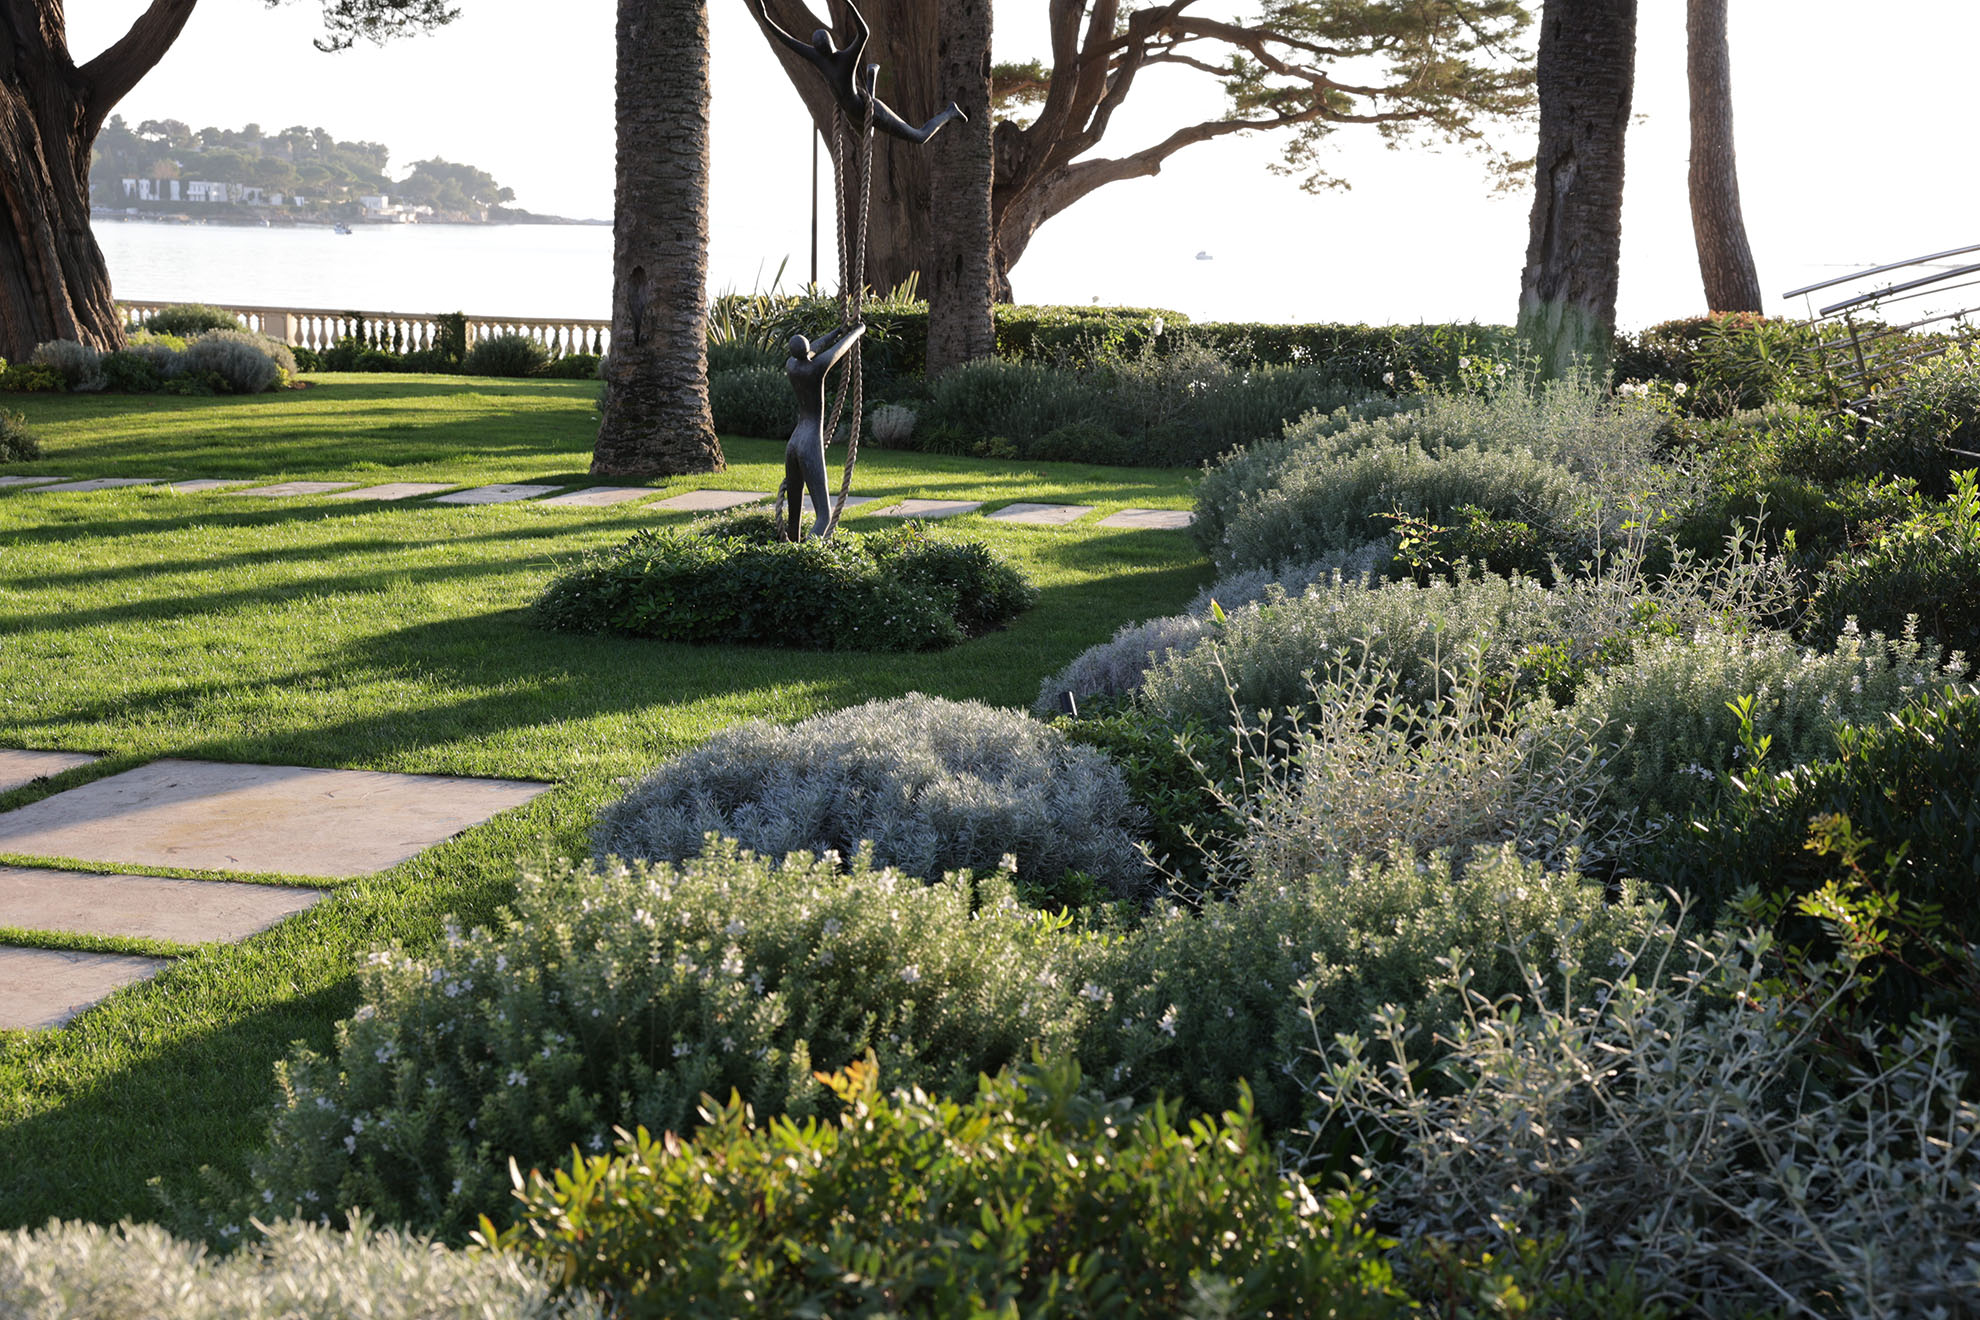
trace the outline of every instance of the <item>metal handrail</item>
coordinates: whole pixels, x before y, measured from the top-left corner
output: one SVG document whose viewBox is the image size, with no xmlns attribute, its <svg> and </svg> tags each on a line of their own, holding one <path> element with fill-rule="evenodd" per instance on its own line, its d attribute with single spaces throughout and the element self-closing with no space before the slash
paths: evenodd
<svg viewBox="0 0 1980 1320">
<path fill-rule="evenodd" d="M 1875 267 L 1789 291 L 1781 296 L 1787 298 L 1802 296 L 1816 290 L 1944 258 L 1980 251 L 1980 243 Z"/>
</svg>

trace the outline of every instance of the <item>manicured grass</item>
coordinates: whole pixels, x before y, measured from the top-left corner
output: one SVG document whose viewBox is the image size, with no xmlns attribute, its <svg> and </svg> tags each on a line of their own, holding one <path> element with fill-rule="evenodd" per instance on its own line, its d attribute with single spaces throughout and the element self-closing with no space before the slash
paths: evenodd
<svg viewBox="0 0 1980 1320">
<path fill-rule="evenodd" d="M 317 908 L 241 945 L 205 947 L 55 1033 L 0 1033 L 0 1227 L 61 1217 L 150 1218 L 199 1196 L 202 1164 L 238 1181 L 275 1095 L 274 1064 L 297 1039 L 323 1049 L 352 1004 L 362 951 L 386 941 L 431 942 L 445 917 L 484 921 L 509 895 L 519 859 L 582 852 L 591 816 L 627 777 L 743 718 L 786 720 L 909 691 L 1027 706 L 1043 676 L 1129 620 L 1175 611 L 1211 572 L 1186 533 L 1008 526 L 972 517 L 945 523 L 1007 554 L 1041 591 L 1040 604 L 1007 629 L 943 653 L 912 655 L 717 649 L 538 632 L 525 609 L 558 564 L 644 527 L 686 520 L 638 505 L 598 509 L 270 500 L 136 488 L 76 495 L 0 489 L 0 746 L 103 752 L 99 763 L 0 796 L 1 810 L 162 756 L 552 780 L 559 789 L 394 869 L 343 884 Z M 48 447 L 45 459 L 6 471 L 65 475 L 586 484 L 596 390 L 590 382 L 514 382 L 440 377 L 321 376 L 310 390 L 248 400 L 14 396 Z M 1189 478 L 1182 472 L 948 459 L 867 449 L 855 480 L 860 495 L 1187 508 Z M 728 440 L 729 472 L 665 483 L 668 488 L 774 489 L 781 476 L 781 444 Z"/>
</svg>

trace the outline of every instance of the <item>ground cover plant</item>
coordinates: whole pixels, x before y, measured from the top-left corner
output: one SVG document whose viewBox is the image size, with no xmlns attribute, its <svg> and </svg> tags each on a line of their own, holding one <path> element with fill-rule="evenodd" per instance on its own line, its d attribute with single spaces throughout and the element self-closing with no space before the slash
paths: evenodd
<svg viewBox="0 0 1980 1320">
<path fill-rule="evenodd" d="M 518 858 L 585 855 L 594 812 L 628 780 L 739 720 L 788 720 L 911 691 L 1015 706 L 1029 700 L 1041 676 L 1145 608 L 1178 609 L 1208 576 L 1186 536 L 1093 528 L 1026 529 L 979 521 L 971 533 L 1019 566 L 1041 597 L 1014 625 L 943 654 L 757 652 L 552 633 L 529 626 L 526 610 L 560 563 L 620 542 L 641 527 L 687 520 L 637 505 L 607 509 L 261 500 L 153 487 L 60 495 L 0 491 L 1 746 L 104 752 L 98 764 L 0 796 L 4 809 L 162 757 L 542 779 L 559 789 L 388 872 L 338 885 L 331 901 L 246 943 L 193 949 L 157 979 L 117 996 L 60 1033 L 8 1034 L 0 1044 L 0 1221 L 38 1225 L 54 1215 L 110 1223 L 202 1197 L 201 1164 L 243 1181 L 249 1153 L 265 1139 L 274 1065 L 297 1040 L 323 1051 L 356 1003 L 355 969 L 379 942 L 432 947 L 448 917 L 471 929 L 513 898 Z M 10 396 L 46 449 L 9 473 L 94 476 L 590 485 L 595 384 L 454 377 L 320 375 L 310 390 L 249 397 Z M 860 492 L 880 495 L 1183 508 L 1184 474 L 875 453 L 862 457 Z M 782 444 L 729 439 L 730 471 L 697 484 L 773 491 L 782 475 Z"/>
</svg>

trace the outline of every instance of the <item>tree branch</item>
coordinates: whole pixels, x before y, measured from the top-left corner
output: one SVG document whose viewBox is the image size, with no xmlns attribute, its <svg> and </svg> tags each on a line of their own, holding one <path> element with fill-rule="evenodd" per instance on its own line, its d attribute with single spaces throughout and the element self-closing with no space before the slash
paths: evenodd
<svg viewBox="0 0 1980 1320">
<path fill-rule="evenodd" d="M 150 7 L 132 25 L 126 34 L 81 68 L 80 73 L 89 89 L 85 110 L 85 134 L 92 139 L 116 104 L 159 62 L 179 36 L 197 4 L 197 0 L 152 0 Z"/>
</svg>

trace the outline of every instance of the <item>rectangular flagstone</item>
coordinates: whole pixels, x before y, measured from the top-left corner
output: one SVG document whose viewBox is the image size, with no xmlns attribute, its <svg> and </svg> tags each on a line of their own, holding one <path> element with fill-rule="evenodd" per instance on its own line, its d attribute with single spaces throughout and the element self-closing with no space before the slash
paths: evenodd
<svg viewBox="0 0 1980 1320">
<path fill-rule="evenodd" d="M 562 487 L 546 485 L 514 484 L 494 484 L 456 492 L 436 498 L 435 503 L 466 504 L 475 505 L 522 501 L 559 491 Z"/>
<path fill-rule="evenodd" d="M 151 977 L 168 966 L 170 960 L 122 955 L 0 946 L 0 1029 L 41 1029 L 58 1027 L 122 986 Z"/>
<path fill-rule="evenodd" d="M 36 493 L 73 492 L 86 492 L 125 487 L 157 484 L 157 479 L 119 478 L 100 478 L 80 481 L 68 481 L 60 484 L 42 486 Z"/>
<path fill-rule="evenodd" d="M 916 518 L 937 519 L 961 515 L 982 507 L 983 501 L 920 499 L 905 499 L 896 504 L 874 512 L 875 516 L 899 518 Z"/>
<path fill-rule="evenodd" d="M 877 501 L 878 497 L 848 496 L 845 507 L 849 509 Z M 802 510 L 809 512 L 812 508 L 812 502 L 808 494 L 802 498 Z M 836 504 L 836 495 L 828 502 L 828 506 Z"/>
<path fill-rule="evenodd" d="M 72 858 L 140 869 L 151 866 L 328 877 L 370 874 L 406 860 L 505 810 L 522 805 L 553 786 L 536 782 L 163 759 L 0 814 L 0 853 Z"/>
<path fill-rule="evenodd" d="M 447 490 L 455 483 L 396 482 L 344 491 L 328 495 L 327 498 L 337 500 L 365 500 L 394 501 Z"/>
<path fill-rule="evenodd" d="M 1193 523 L 1193 513 L 1186 510 L 1124 509 L 1109 515 L 1098 522 L 1099 527 L 1126 528 L 1144 530 L 1162 530 L 1185 529 Z"/>
<path fill-rule="evenodd" d="M 1018 502 L 1011 504 L 984 516 L 988 519 L 1028 525 L 1063 525 L 1074 521 L 1093 511 L 1095 506 L 1066 505 Z"/>
<path fill-rule="evenodd" d="M 50 776 L 93 762 L 99 758 L 90 754 L 24 750 L 0 748 L 0 793 L 22 786 L 38 778 Z"/>
<path fill-rule="evenodd" d="M 188 944 L 239 941 L 312 906 L 327 894 L 323 889 L 119 874 L 113 875 L 0 865 L 0 927 L 64 933 L 156 939 Z"/>
<path fill-rule="evenodd" d="M 60 482 L 67 482 L 72 479 L 59 476 L 32 476 L 10 475 L 0 477 L 0 488 L 19 486 L 38 485 Z"/>
<path fill-rule="evenodd" d="M 655 489 L 648 487 L 635 488 L 600 486 L 558 495 L 540 502 L 547 506 L 601 507 L 614 505 L 658 493 Z"/>
<path fill-rule="evenodd" d="M 242 495 L 265 498 L 275 498 L 317 495 L 350 488 L 360 483 L 350 482 L 291 481 L 253 488 L 235 493 Z"/>
<path fill-rule="evenodd" d="M 169 483 L 168 489 L 176 493 L 195 493 L 248 484 L 246 479 L 196 479 L 186 481 Z"/>
<path fill-rule="evenodd" d="M 774 492 L 756 492 L 721 490 L 694 490 L 658 501 L 652 507 L 672 511 L 713 512 L 764 501 L 774 497 Z"/>
</svg>

